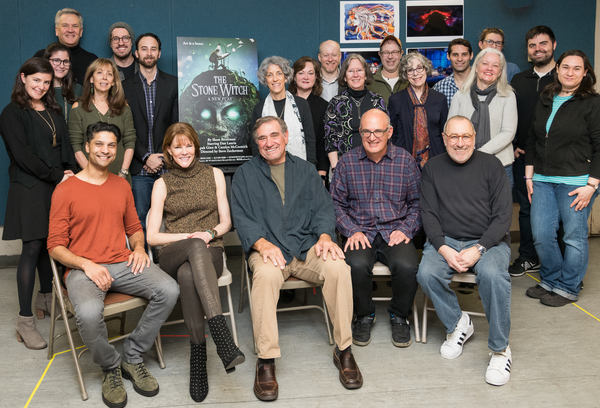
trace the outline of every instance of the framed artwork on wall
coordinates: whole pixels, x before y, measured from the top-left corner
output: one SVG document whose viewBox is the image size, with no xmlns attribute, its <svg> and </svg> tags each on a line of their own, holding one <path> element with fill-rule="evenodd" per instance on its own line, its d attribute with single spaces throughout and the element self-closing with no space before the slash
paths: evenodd
<svg viewBox="0 0 600 408">
<path fill-rule="evenodd" d="M 456 38 L 462 38 L 464 35 L 464 7 L 463 0 L 449 0 L 427 1 L 418 0 L 420 1 L 406 1 L 406 30 L 407 35 L 406 42 L 448 42 Z"/>
<path fill-rule="evenodd" d="M 340 43 L 380 43 L 382 39 L 389 35 L 399 36 L 399 1 L 340 1 Z"/>
</svg>

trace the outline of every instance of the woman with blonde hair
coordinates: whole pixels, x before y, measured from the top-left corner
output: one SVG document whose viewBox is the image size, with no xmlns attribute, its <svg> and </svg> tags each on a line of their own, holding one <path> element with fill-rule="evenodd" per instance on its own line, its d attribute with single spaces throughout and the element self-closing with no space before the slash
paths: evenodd
<svg viewBox="0 0 600 408">
<path fill-rule="evenodd" d="M 507 79 L 507 71 L 505 58 L 501 52 L 493 48 L 484 48 L 476 57 L 471 71 L 460 91 L 455 94 L 449 110 L 448 118 L 459 115 L 469 118 L 472 122 L 476 130 L 475 148 L 483 152 L 494 155 L 502 162 L 512 187 L 513 184 L 512 167 L 514 157 L 512 142 L 516 133 L 518 116 L 515 94 Z"/>
<path fill-rule="evenodd" d="M 110 172 L 128 180 L 131 185 L 131 178 L 129 174 L 129 169 L 135 148 L 136 136 L 131 109 L 127 104 L 117 68 L 112 60 L 99 58 L 88 67 L 85 77 L 83 93 L 79 101 L 74 104 L 69 119 L 69 136 L 79 167 L 85 168 L 88 162 L 84 147 L 86 130 L 89 125 L 100 121 L 116 125 L 120 129 L 122 136 L 117 149 L 117 157 L 109 166 Z"/>
</svg>

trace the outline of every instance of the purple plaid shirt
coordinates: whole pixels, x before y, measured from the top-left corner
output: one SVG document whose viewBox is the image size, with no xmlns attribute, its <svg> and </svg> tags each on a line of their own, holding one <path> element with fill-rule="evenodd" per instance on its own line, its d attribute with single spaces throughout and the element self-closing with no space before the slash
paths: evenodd
<svg viewBox="0 0 600 408">
<path fill-rule="evenodd" d="M 411 239 L 419 232 L 421 225 L 419 197 L 420 171 L 413 157 L 403 149 L 388 142 L 388 150 L 378 164 L 367 158 L 364 148 L 360 146 L 343 155 L 338 162 L 330 188 L 330 192 L 333 199 L 337 228 L 342 235 L 350 237 L 357 232 L 363 232 L 371 243 L 379 232 L 387 243 L 393 231 L 399 230 Z"/>
</svg>

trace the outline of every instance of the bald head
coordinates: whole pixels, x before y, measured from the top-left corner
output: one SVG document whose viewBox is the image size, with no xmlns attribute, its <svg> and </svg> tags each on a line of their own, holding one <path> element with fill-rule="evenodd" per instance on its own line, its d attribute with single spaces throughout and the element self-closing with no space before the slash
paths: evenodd
<svg viewBox="0 0 600 408">
<path fill-rule="evenodd" d="M 475 149 L 475 131 L 471 121 L 467 118 L 463 116 L 454 116 L 447 121 L 444 128 L 443 137 L 447 152 L 452 160 L 460 164 L 464 163 L 470 159 Z"/>
<path fill-rule="evenodd" d="M 385 129 L 390 126 L 390 119 L 388 115 L 384 112 L 378 109 L 374 108 L 365 113 L 361 118 L 360 127 L 362 130 L 367 124 L 371 125 L 377 125 L 376 128 L 381 129 Z"/>
<path fill-rule="evenodd" d="M 341 58 L 340 45 L 336 41 L 330 40 L 320 43 L 318 58 L 322 66 L 323 70 L 327 77 L 327 74 L 332 75 L 337 73 Z"/>
<path fill-rule="evenodd" d="M 362 116 L 359 130 L 361 135 L 362 145 L 368 158 L 377 163 L 386 154 L 388 147 L 388 140 L 391 138 L 393 129 L 390 125 L 390 120 L 388 114 L 378 109 L 371 109 Z"/>
<path fill-rule="evenodd" d="M 453 133 L 454 126 L 455 127 L 459 125 L 454 123 L 456 122 L 463 121 L 469 122 L 467 123 L 471 130 L 471 133 L 474 134 L 475 130 L 471 120 L 464 116 L 458 115 L 456 115 L 447 120 L 443 130 L 444 133 L 449 134 Z M 463 124 L 466 126 L 467 124 Z"/>
</svg>

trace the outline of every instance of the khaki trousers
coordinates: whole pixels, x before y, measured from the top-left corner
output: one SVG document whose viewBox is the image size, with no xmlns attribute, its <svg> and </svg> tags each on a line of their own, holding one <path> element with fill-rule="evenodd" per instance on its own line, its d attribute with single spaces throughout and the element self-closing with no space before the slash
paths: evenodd
<svg viewBox="0 0 600 408">
<path fill-rule="evenodd" d="M 248 262 L 253 275 L 253 281 L 251 293 L 252 303 L 252 318 L 258 357 L 264 359 L 281 357 L 276 312 L 279 292 L 285 280 L 291 276 L 307 281 L 323 284 L 322 291 L 334 329 L 334 340 L 340 350 L 344 350 L 352 344 L 351 324 L 353 311 L 353 300 L 350 268 L 343 259 L 332 260 L 331 253 L 327 253 L 327 260 L 317 257 L 314 246 L 308 251 L 305 262 L 295 258 L 282 270 L 278 267 L 274 266 L 270 260 L 265 264 L 259 252 L 253 252 L 250 256 Z"/>
</svg>

